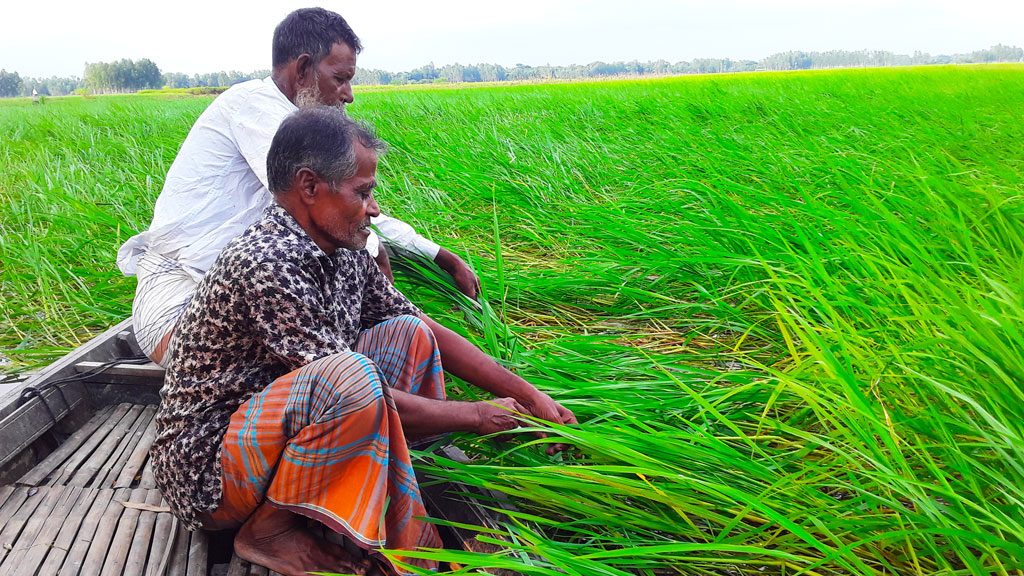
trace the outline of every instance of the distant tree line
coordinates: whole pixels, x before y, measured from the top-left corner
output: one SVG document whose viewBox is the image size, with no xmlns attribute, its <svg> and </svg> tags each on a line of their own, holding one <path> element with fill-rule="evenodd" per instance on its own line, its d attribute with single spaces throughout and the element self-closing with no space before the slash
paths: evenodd
<svg viewBox="0 0 1024 576">
<path fill-rule="evenodd" d="M 943 55 L 932 55 L 918 51 L 911 55 L 896 54 L 885 51 L 850 51 L 836 50 L 824 52 L 806 52 L 792 51 L 774 54 L 761 60 L 757 69 L 770 70 L 790 70 L 869 67 L 931 65 L 970 63 L 1024 62 L 1024 48 L 999 44 L 989 49 L 975 51 L 967 54 Z"/>
<path fill-rule="evenodd" d="M 585 65 L 553 66 L 528 66 L 521 64 L 511 67 L 492 64 L 451 64 L 438 68 L 432 63 L 408 72 L 395 73 L 373 69 L 358 68 L 353 84 L 376 85 L 443 82 L 460 83 L 530 80 L 576 79 L 654 75 L 674 75 L 756 71 L 761 70 L 789 70 L 924 65 L 965 63 L 1024 62 L 1024 49 L 1000 44 L 989 49 L 963 54 L 933 56 L 927 53 L 917 52 L 910 56 L 883 51 L 854 51 L 802 52 L 794 51 L 774 54 L 759 61 L 703 58 L 673 63 L 663 60 L 644 62 L 595 62 Z"/>
<path fill-rule="evenodd" d="M 219 87 L 224 87 L 256 78 L 264 78 L 270 75 L 270 70 L 260 70 L 249 73 L 245 73 L 238 71 L 224 71 L 213 73 L 188 75 L 181 73 L 163 73 L 163 86 L 169 88 L 190 88 L 214 86 Z"/>
<path fill-rule="evenodd" d="M 150 60 L 145 58 L 136 62 L 129 59 L 122 59 L 116 62 L 106 63 L 102 62 L 86 63 L 83 80 L 84 86 L 94 93 L 117 93 L 136 92 L 143 89 L 153 89 L 162 87 L 162 75 L 157 65 Z"/>
<path fill-rule="evenodd" d="M 554 66 L 532 66 L 521 64 L 510 67 L 493 64 L 453 64 L 437 67 L 432 63 L 406 72 L 391 72 L 382 70 L 358 68 L 353 84 L 375 85 L 429 83 L 461 83 L 623 77 L 741 72 L 765 70 L 772 71 L 840 68 L 1007 62 L 1024 62 L 1024 48 L 999 44 L 988 49 L 964 54 L 938 55 L 916 52 L 910 56 L 883 51 L 854 51 L 836 50 L 824 52 L 789 51 L 771 55 L 758 61 L 703 58 L 673 63 L 663 60 L 644 62 L 595 62 L 584 65 Z M 226 71 L 204 74 L 161 73 L 158 67 L 148 59 L 136 61 L 122 59 L 118 62 L 86 64 L 84 77 L 23 78 L 16 72 L 0 71 L 0 97 L 31 95 L 34 88 L 41 95 L 65 95 L 80 90 L 102 93 L 134 92 L 142 89 L 161 88 L 192 88 L 212 86 L 227 86 L 252 79 L 268 77 L 270 70 L 259 70 L 249 73 Z"/>
<path fill-rule="evenodd" d="M 663 60 L 648 62 L 635 61 L 606 63 L 599 61 L 584 65 L 554 66 L 549 65 L 535 66 L 520 64 L 510 68 L 494 64 L 473 64 L 463 65 L 458 63 L 437 67 L 431 63 L 411 71 L 395 73 L 382 70 L 358 68 L 353 84 L 370 85 L 431 83 L 493 82 L 562 79 L 576 79 L 654 75 L 674 75 L 704 73 L 755 71 L 758 62 L 747 60 L 738 61 L 727 59 L 696 59 L 689 62 L 684 61 L 673 63 Z"/>
</svg>

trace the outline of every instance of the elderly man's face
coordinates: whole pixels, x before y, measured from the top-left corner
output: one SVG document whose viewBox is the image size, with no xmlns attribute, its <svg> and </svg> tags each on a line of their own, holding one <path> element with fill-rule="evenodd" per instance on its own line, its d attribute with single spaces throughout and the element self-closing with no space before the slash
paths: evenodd
<svg viewBox="0 0 1024 576">
<path fill-rule="evenodd" d="M 373 196 L 376 180 L 377 157 L 375 152 L 364 147 L 357 141 L 355 145 L 358 170 L 354 176 L 342 182 L 336 190 L 331 191 L 325 182 L 323 193 L 318 193 L 316 202 L 311 211 L 311 219 L 316 233 L 310 235 L 316 239 L 318 235 L 332 250 L 324 249 L 327 254 L 333 253 L 333 249 L 342 248 L 356 251 L 364 249 L 370 233 L 370 218 L 380 215 L 379 208 Z"/>
<path fill-rule="evenodd" d="M 353 102 L 353 96 L 351 82 L 356 70 L 356 56 L 354 52 L 346 43 L 335 43 L 330 53 L 321 60 L 314 70 L 313 84 L 298 91 L 295 101 L 297 107 L 304 108 L 316 105 L 324 105 L 336 107 L 343 111 L 346 104 Z"/>
</svg>

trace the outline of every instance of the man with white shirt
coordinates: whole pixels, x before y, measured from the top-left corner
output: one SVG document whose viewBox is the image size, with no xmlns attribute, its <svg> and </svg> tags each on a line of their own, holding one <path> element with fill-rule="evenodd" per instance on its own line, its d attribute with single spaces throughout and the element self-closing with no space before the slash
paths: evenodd
<svg viewBox="0 0 1024 576">
<path fill-rule="evenodd" d="M 276 27 L 273 42 L 273 70 L 269 78 L 236 84 L 213 101 L 192 127 L 167 175 L 149 229 L 129 239 L 118 251 L 117 263 L 124 275 L 138 275 L 138 285 L 132 311 L 136 337 L 145 353 L 160 364 L 167 365 L 166 348 L 177 321 L 200 281 L 227 243 L 257 221 L 273 200 L 267 185 L 266 156 L 280 122 L 298 108 L 320 105 L 342 108 L 354 100 L 350 83 L 356 71 L 356 56 L 363 46 L 342 16 L 319 7 L 293 11 Z M 400 248 L 429 257 L 452 275 L 461 292 L 475 298 L 479 285 L 476 276 L 459 257 L 417 234 L 407 223 L 382 215 L 372 223 Z M 367 244 L 367 249 L 389 274 L 386 255 L 373 237 Z"/>
</svg>

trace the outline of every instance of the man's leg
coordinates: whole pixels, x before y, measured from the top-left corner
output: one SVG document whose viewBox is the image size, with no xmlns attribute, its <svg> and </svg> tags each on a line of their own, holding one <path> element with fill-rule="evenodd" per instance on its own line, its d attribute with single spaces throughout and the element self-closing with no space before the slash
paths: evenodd
<svg viewBox="0 0 1024 576">
<path fill-rule="evenodd" d="M 169 342 L 181 314 L 197 288 L 198 284 L 177 262 L 157 254 L 152 254 L 147 252 L 140 257 L 137 267 L 137 287 L 132 309 L 133 326 L 136 339 L 144 353 L 157 363 L 165 367 L 169 364 L 169 357 L 165 357 Z"/>
<path fill-rule="evenodd" d="M 378 367 L 364 355 L 351 352 L 325 357 L 277 380 L 236 410 L 222 444 L 223 496 L 220 507 L 209 516 L 211 526 L 241 525 L 254 516 L 256 520 L 282 512 L 299 514 L 318 521 L 369 550 L 384 547 L 395 550 L 442 546 L 435 527 L 416 518 L 426 516 L 393 399 Z M 303 537 L 289 527 L 280 534 L 261 533 L 277 543 L 293 541 L 295 551 L 308 549 Z M 262 544 L 252 541 L 253 530 L 242 530 L 235 550 L 243 557 Z M 418 365 L 429 362 L 429 357 L 409 356 L 406 361 Z M 434 569 L 436 564 L 410 559 L 412 563 Z M 314 566 L 314 554 L 308 554 L 302 565 Z M 336 556 L 336 549 L 322 549 Z"/>
<path fill-rule="evenodd" d="M 428 326 L 416 316 L 400 316 L 363 332 L 360 336 L 354 350 L 367 356 L 377 365 L 391 388 L 433 399 L 442 400 L 446 398 L 440 354 L 433 334 Z"/>
<path fill-rule="evenodd" d="M 367 574 L 370 566 L 363 560 L 353 558 L 340 547 L 316 537 L 306 529 L 307 520 L 303 517 L 264 501 L 242 525 L 234 541 L 234 550 L 239 557 L 284 575 L 304 576 L 310 572 L 342 572 L 355 574 Z"/>
</svg>

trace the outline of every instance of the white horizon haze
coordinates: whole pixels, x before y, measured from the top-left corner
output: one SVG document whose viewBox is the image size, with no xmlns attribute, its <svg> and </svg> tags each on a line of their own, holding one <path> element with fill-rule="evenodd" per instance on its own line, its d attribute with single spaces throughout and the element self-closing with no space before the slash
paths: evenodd
<svg viewBox="0 0 1024 576">
<path fill-rule="evenodd" d="M 925 0 L 729 0 L 697 3 L 662 0 L 638 0 L 633 2 L 522 0 L 514 5 L 457 0 L 433 2 L 324 2 L 319 4 L 346 17 L 365 47 L 357 66 L 402 73 L 432 62 L 439 67 L 446 64 L 559 65 L 662 59 L 672 62 L 702 58 L 756 60 L 783 51 L 882 50 L 908 55 L 920 50 L 934 55 L 972 52 L 999 44 L 1024 46 L 1024 2 Z M 270 46 L 274 28 L 288 12 L 313 3 L 288 0 L 265 6 L 239 2 L 201 2 L 190 0 L 158 5 L 124 0 L 100 0 L 96 4 L 58 0 L 47 2 L 11 2 L 0 9 L 0 68 L 28 77 L 82 76 L 86 62 L 150 59 L 164 72 L 205 73 L 234 70 L 245 72 L 270 68 Z"/>
</svg>

